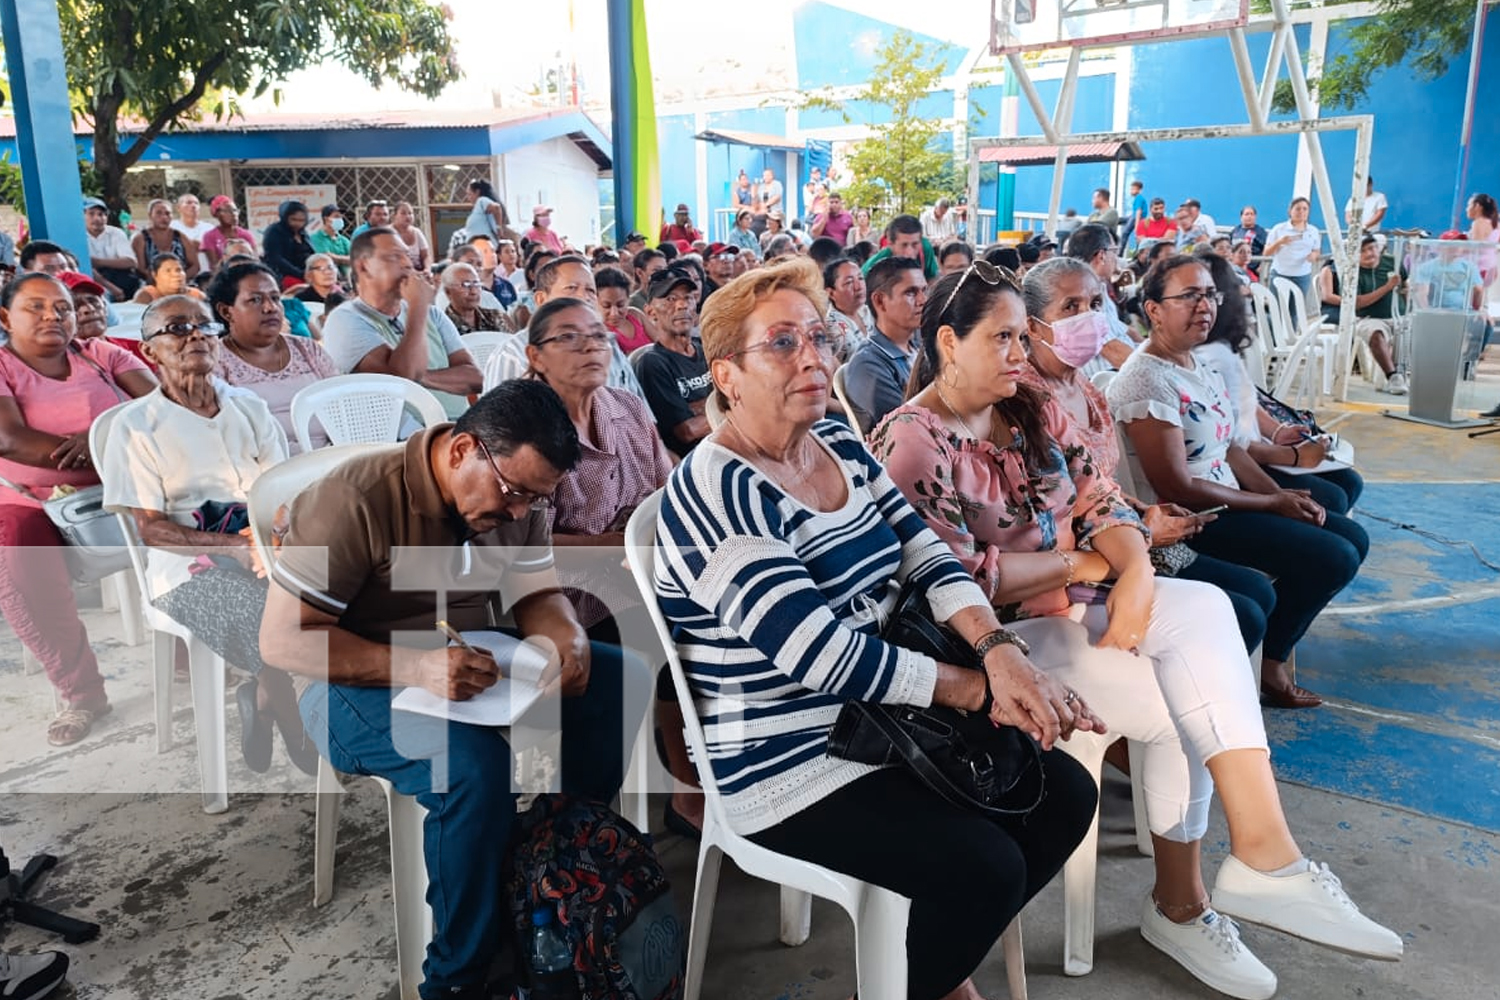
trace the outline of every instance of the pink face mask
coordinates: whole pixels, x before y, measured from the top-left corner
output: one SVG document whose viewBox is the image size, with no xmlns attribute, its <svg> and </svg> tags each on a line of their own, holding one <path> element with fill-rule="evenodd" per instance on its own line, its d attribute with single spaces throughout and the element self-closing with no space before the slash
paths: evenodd
<svg viewBox="0 0 1500 1000">
<path fill-rule="evenodd" d="M 1051 329 L 1053 336 L 1052 350 L 1059 360 L 1070 367 L 1079 368 L 1091 361 L 1097 356 L 1110 331 L 1108 320 L 1102 312 L 1087 310 L 1049 324 L 1044 321 L 1037 321 Z"/>
</svg>

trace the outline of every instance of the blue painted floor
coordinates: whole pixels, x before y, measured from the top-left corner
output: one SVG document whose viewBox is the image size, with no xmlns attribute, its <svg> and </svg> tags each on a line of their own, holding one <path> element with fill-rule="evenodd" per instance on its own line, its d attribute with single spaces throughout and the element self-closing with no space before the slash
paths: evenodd
<svg viewBox="0 0 1500 1000">
<path fill-rule="evenodd" d="M 1500 573 L 1485 567 L 1466 546 L 1449 546 L 1361 515 L 1366 512 L 1413 525 L 1453 540 L 1473 543 L 1487 560 L 1500 564 L 1500 485 L 1382 484 L 1370 484 L 1355 513 L 1371 536 L 1371 555 L 1358 578 L 1321 617 L 1297 649 L 1298 680 L 1331 702 L 1317 710 L 1267 712 L 1268 731 L 1279 777 L 1322 789 L 1394 806 L 1490 831 L 1500 831 Z"/>
</svg>

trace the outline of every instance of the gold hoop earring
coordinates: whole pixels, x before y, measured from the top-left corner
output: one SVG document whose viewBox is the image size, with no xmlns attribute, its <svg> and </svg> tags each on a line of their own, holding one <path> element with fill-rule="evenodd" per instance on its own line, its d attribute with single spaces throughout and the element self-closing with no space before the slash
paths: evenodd
<svg viewBox="0 0 1500 1000">
<path fill-rule="evenodd" d="M 938 372 L 938 379 L 944 387 L 950 390 L 956 390 L 958 386 L 958 381 L 955 373 L 956 365 L 950 364 L 945 366 Z"/>
</svg>

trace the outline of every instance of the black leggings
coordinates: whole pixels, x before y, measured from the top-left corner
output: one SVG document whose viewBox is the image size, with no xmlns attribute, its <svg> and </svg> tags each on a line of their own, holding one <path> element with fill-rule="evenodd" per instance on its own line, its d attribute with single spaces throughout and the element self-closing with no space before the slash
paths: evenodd
<svg viewBox="0 0 1500 1000">
<path fill-rule="evenodd" d="M 969 977 L 1020 910 L 1061 868 L 1083 836 L 1094 813 L 1098 791 L 1087 771 L 1060 750 L 1042 754 L 1047 794 L 1027 817 L 994 822 L 948 804 L 905 770 L 885 769 L 856 780 L 779 824 L 748 837 L 762 846 L 898 892 L 911 899 L 907 938 L 909 1000 L 938 1000 Z"/>
</svg>

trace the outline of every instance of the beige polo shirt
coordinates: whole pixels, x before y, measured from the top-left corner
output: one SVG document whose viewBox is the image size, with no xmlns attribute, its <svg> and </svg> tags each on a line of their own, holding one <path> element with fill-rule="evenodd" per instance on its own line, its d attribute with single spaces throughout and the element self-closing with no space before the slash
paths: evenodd
<svg viewBox="0 0 1500 1000">
<path fill-rule="evenodd" d="M 340 627 L 371 641 L 432 649 L 444 642 L 433 626 L 443 618 L 459 630 L 489 627 L 489 599 L 500 598 L 497 613 L 536 590 L 557 588 L 546 512 L 537 512 L 480 535 L 472 535 L 464 521 L 442 499 L 432 467 L 431 446 L 434 438 L 452 429 L 449 423 L 426 429 L 402 444 L 349 460 L 295 499 L 289 514 L 290 526 L 272 575 L 277 583 L 314 607 L 338 618 Z"/>
</svg>

